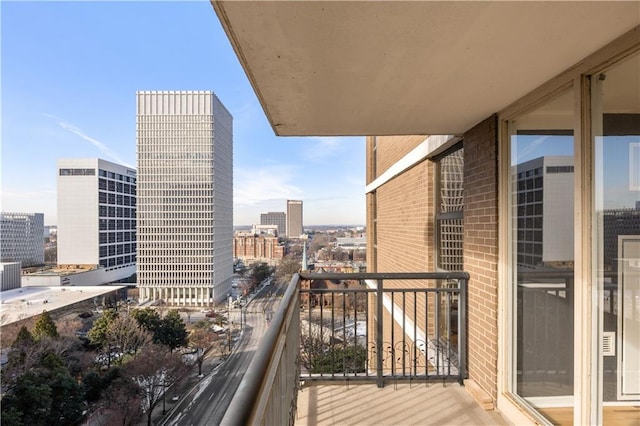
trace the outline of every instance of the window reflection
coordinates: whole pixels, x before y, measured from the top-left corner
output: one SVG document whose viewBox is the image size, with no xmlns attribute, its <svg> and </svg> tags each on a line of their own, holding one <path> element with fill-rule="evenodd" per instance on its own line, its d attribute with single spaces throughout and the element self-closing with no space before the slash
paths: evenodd
<svg viewBox="0 0 640 426">
<path fill-rule="evenodd" d="M 562 405 L 572 407 L 574 358 L 573 347 L 574 226 L 574 146 L 572 96 L 570 90 L 552 101 L 510 122 L 511 174 L 512 189 L 511 202 L 512 266 L 514 291 L 515 373 L 515 392 L 539 408 Z"/>
</svg>

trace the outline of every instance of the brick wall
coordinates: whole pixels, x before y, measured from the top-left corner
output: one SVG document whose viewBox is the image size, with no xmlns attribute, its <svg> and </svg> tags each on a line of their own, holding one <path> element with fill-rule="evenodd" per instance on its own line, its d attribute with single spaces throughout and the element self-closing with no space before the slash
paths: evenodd
<svg viewBox="0 0 640 426">
<path fill-rule="evenodd" d="M 433 257 L 433 191 L 430 184 L 433 173 L 433 163 L 425 161 L 393 179 L 378 189 L 376 194 L 377 224 L 377 272 L 432 271 L 434 266 Z"/>
<path fill-rule="evenodd" d="M 498 213 L 498 173 L 497 117 L 493 115 L 465 133 L 464 138 L 464 270 L 470 274 L 468 305 L 468 359 L 469 377 L 495 399 L 497 398 L 497 344 L 498 338 L 497 323 Z"/>
<path fill-rule="evenodd" d="M 375 157 L 375 170 L 376 176 L 379 176 L 391 166 L 425 140 L 427 136 L 414 135 L 408 136 L 378 136 L 374 139 L 377 146 Z"/>
</svg>

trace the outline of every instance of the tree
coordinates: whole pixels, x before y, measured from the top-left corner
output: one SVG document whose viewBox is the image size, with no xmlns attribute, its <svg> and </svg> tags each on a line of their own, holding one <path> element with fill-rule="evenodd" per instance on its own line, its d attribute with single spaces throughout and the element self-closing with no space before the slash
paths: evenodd
<svg viewBox="0 0 640 426">
<path fill-rule="evenodd" d="M 300 362 L 310 373 L 315 374 L 354 373 L 364 372 L 366 363 L 367 355 L 366 348 L 360 345 L 335 344 L 330 344 L 331 338 L 327 330 L 322 330 L 318 328 L 310 332 L 304 329 L 301 334 L 301 341 Z"/>
<path fill-rule="evenodd" d="M 188 334 L 184 323 L 177 310 L 170 310 L 162 320 L 159 329 L 156 342 L 168 346 L 172 351 L 179 347 L 187 345 L 187 338 Z"/>
<path fill-rule="evenodd" d="M 158 312 L 152 308 L 149 307 L 141 309 L 136 309 L 131 312 L 131 316 L 133 316 L 138 322 L 141 325 L 147 330 L 153 334 L 154 338 L 154 342 L 158 343 L 157 342 L 157 334 L 162 322 L 162 320 Z"/>
<path fill-rule="evenodd" d="M 5 416 L 13 422 L 19 421 L 13 424 L 28 425 L 45 425 L 50 414 L 51 402 L 51 389 L 45 381 L 38 375 L 34 372 L 29 371 L 18 378 L 14 386 L 7 392 L 4 395 L 1 402 L 1 412 L 2 424 L 5 425 Z"/>
<path fill-rule="evenodd" d="M 136 424 L 136 419 L 141 415 L 141 390 L 133 380 L 127 377 L 117 377 L 104 392 L 104 398 L 105 404 L 111 415 L 111 422 L 108 424 L 116 424 L 126 426 Z"/>
<path fill-rule="evenodd" d="M 128 316 L 118 316 L 108 325 L 105 336 L 108 348 L 119 348 L 119 351 L 125 354 L 135 355 L 140 349 L 152 341 L 152 334 L 139 324 L 136 319 Z"/>
<path fill-rule="evenodd" d="M 58 337 L 58 333 L 57 328 L 55 323 L 48 312 L 45 309 L 40 316 L 36 320 L 32 333 L 35 340 L 38 340 L 45 336 L 54 337 L 52 338 Z"/>
<path fill-rule="evenodd" d="M 288 284 L 294 274 L 300 271 L 301 267 L 301 263 L 299 259 L 294 256 L 288 255 L 283 258 L 280 262 L 276 268 L 275 274 L 277 282 L 281 284 Z"/>
<path fill-rule="evenodd" d="M 180 354 L 174 353 L 159 345 L 151 344 L 144 348 L 141 355 L 137 357 L 129 363 L 125 367 L 129 375 L 133 381 L 140 388 L 142 399 L 141 397 L 143 411 L 147 413 L 147 424 L 151 426 L 151 416 L 154 408 L 166 392 L 166 388 L 177 382 L 185 372 L 186 367 L 180 358 Z"/>
<path fill-rule="evenodd" d="M 263 262 L 261 263 L 256 263 L 252 265 L 251 271 L 254 278 L 254 282 L 256 285 L 260 283 L 272 273 L 271 267 L 267 263 Z"/>
<path fill-rule="evenodd" d="M 79 424 L 82 418 L 84 395 L 83 389 L 69 373 L 65 366 L 64 360 L 50 351 L 42 356 L 39 363 L 30 370 L 17 378 L 14 385 L 9 388 L 2 399 L 2 421 L 5 425 L 5 412 L 11 421 L 19 420 L 23 424 L 46 425 L 51 422 L 62 425 L 70 425 Z"/>
<path fill-rule="evenodd" d="M 189 344 L 197 349 L 196 356 L 196 362 L 198 365 L 198 375 L 202 377 L 202 367 L 206 353 L 207 353 L 211 344 L 211 333 L 208 327 L 204 328 L 198 327 L 199 328 L 194 328 L 189 336 Z"/>
<path fill-rule="evenodd" d="M 88 337 L 91 343 L 97 346 L 99 350 L 103 355 L 107 362 L 107 366 L 110 367 L 114 348 L 109 338 L 109 331 L 111 324 L 115 321 L 119 314 L 113 309 L 109 309 L 104 311 L 103 315 L 94 322 L 93 326 L 88 333 Z"/>
<path fill-rule="evenodd" d="M 118 317 L 118 313 L 112 309 L 104 311 L 102 316 L 96 320 L 91 328 L 88 333 L 88 337 L 91 343 L 100 347 L 104 346 L 107 341 L 107 332 L 109 327 L 114 320 Z"/>
</svg>

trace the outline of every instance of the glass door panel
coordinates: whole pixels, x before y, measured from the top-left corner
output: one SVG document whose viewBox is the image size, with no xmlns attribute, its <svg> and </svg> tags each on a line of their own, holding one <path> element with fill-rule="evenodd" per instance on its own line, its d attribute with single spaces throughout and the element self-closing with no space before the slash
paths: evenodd
<svg viewBox="0 0 640 426">
<path fill-rule="evenodd" d="M 594 256 L 597 264 L 595 281 L 598 285 L 597 311 L 599 323 L 597 330 L 600 346 L 599 371 L 598 375 L 603 424 L 613 424 L 640 419 L 640 409 L 628 410 L 629 419 L 617 417 L 613 412 L 622 412 L 620 405 L 637 406 L 640 401 L 640 55 L 636 55 L 597 75 L 592 77 L 592 95 L 594 136 L 595 188 L 595 221 L 596 237 L 594 245 Z"/>
<path fill-rule="evenodd" d="M 549 416 L 545 409 L 562 407 L 566 415 L 572 414 L 574 355 L 573 341 L 574 235 L 574 120 L 572 91 L 568 90 L 555 99 L 509 122 L 511 162 L 511 263 L 513 294 L 512 307 L 516 347 L 514 353 L 513 391 L 527 401 L 544 415 Z"/>
</svg>

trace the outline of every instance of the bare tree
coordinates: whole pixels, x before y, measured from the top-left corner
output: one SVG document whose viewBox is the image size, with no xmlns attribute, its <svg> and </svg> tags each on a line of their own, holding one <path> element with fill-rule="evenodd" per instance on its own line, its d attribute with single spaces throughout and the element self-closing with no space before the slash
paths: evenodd
<svg viewBox="0 0 640 426">
<path fill-rule="evenodd" d="M 196 362 L 198 365 L 198 375 L 202 377 L 202 367 L 204 360 L 206 354 L 210 348 L 212 339 L 211 332 L 208 328 L 194 328 L 188 339 L 190 344 L 197 349 L 196 356 Z"/>
<path fill-rule="evenodd" d="M 301 261 L 294 256 L 288 255 L 282 259 L 276 268 L 275 274 L 276 276 L 276 281 L 281 284 L 288 284 L 294 274 L 300 271 L 301 265 Z"/>
<path fill-rule="evenodd" d="M 151 418 L 153 409 L 164 396 L 167 388 L 177 382 L 182 376 L 186 370 L 186 365 L 182 362 L 178 353 L 173 353 L 166 348 L 156 344 L 151 344 L 146 346 L 136 358 L 130 362 L 125 367 L 133 381 L 137 384 L 141 391 L 141 399 L 142 409 L 147 415 L 147 425 L 151 426 Z"/>
<path fill-rule="evenodd" d="M 109 414 L 108 425 L 118 425 L 127 426 L 136 424 L 136 420 L 140 416 L 142 409 L 140 388 L 128 378 L 118 378 L 108 387 L 104 393 L 104 401 Z"/>
<path fill-rule="evenodd" d="M 107 328 L 106 333 L 107 347 L 112 348 L 118 348 L 124 354 L 129 354 L 134 355 L 142 348 L 152 341 L 152 334 L 139 324 L 137 320 L 131 316 L 117 316 Z"/>
</svg>

